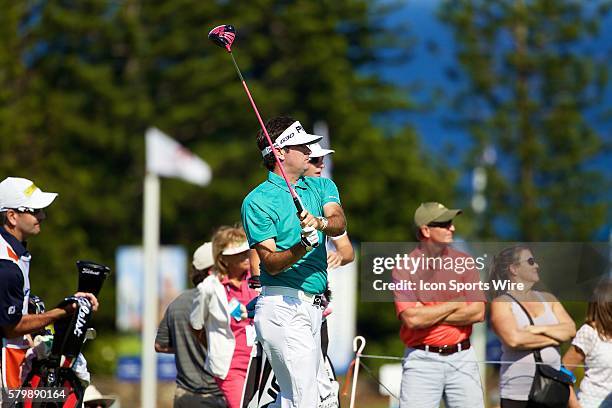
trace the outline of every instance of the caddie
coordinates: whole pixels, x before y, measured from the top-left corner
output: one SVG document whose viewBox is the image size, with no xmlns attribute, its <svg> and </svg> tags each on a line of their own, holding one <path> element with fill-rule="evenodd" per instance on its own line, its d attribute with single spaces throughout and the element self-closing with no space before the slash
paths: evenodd
<svg viewBox="0 0 612 408">
<path fill-rule="evenodd" d="M 419 245 L 408 255 L 410 259 L 423 261 L 413 269 L 396 268 L 393 272 L 394 281 L 412 280 L 416 288 L 403 291 L 396 291 L 395 303 L 397 316 L 401 323 L 400 336 L 406 347 L 402 365 L 403 371 L 400 392 L 399 408 L 438 408 L 443 398 L 447 408 L 484 408 L 484 402 L 479 370 L 474 350 L 469 342 L 473 324 L 483 321 L 485 312 L 484 295 L 479 291 L 455 291 L 443 289 L 435 290 L 420 289 L 418 282 L 447 284 L 452 280 L 467 283 L 479 282 L 478 272 L 474 266 L 461 269 L 457 266 L 467 265 L 472 256 L 452 248 L 454 229 L 453 219 L 463 211 L 459 209 L 449 209 L 437 202 L 424 202 L 415 210 L 414 219 Z"/>
<path fill-rule="evenodd" d="M 241 213 L 243 224 L 250 246 L 256 250 L 260 258 L 262 293 L 255 310 L 255 326 L 258 338 L 272 366 L 280 386 L 280 403 L 283 408 L 296 407 L 316 407 L 328 396 L 318 395 L 317 386 L 321 351 L 320 332 L 322 317 L 321 299 L 327 283 L 327 255 L 323 236 L 338 236 L 345 232 L 346 222 L 336 185 L 330 179 L 303 177 L 308 167 L 310 150 L 308 145 L 319 141 L 321 137 L 307 133 L 299 122 L 289 117 L 276 117 L 265 125 L 286 175 L 306 209 L 297 216 L 293 201 L 278 165 L 262 131 L 257 134 L 257 145 L 262 154 L 264 164 L 269 171 L 267 179 L 248 194 L 243 202 Z"/>
<path fill-rule="evenodd" d="M 65 317 L 74 312 L 74 306 L 70 304 L 62 308 L 57 308 L 38 314 L 28 314 L 28 307 L 30 292 L 30 284 L 29 273 L 31 256 L 27 249 L 26 239 L 40 233 L 42 221 L 46 218 L 44 209 L 54 201 L 58 194 L 41 191 L 32 181 L 24 178 L 9 177 L 0 182 L 0 334 L 2 340 L 2 388 L 18 388 L 21 384 L 21 367 L 26 351 L 30 346 L 26 335 L 37 332 L 49 324 Z M 95 312 L 98 307 L 98 302 L 94 294 L 78 292 L 73 296 L 88 297 Z"/>
</svg>

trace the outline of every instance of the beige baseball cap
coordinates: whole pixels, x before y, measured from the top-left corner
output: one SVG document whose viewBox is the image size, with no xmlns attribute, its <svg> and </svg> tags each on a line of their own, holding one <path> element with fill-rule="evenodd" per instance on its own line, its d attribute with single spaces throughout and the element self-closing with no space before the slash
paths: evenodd
<svg viewBox="0 0 612 408">
<path fill-rule="evenodd" d="M 462 209 L 448 209 L 443 204 L 436 202 L 426 202 L 421 204 L 416 210 L 414 216 L 414 221 L 417 227 L 421 227 L 433 222 L 448 222 L 458 215 L 462 213 Z"/>
<path fill-rule="evenodd" d="M 9 209 L 28 208 L 37 209 L 41 209 L 50 205 L 58 195 L 57 193 L 44 192 L 39 188 L 30 180 L 24 178 L 8 177 L 0 183 L 0 211 L 5 211 Z"/>
<path fill-rule="evenodd" d="M 212 242 L 206 242 L 197 248 L 193 255 L 193 261 L 192 263 L 195 268 L 199 270 L 203 270 L 212 267 L 214 264 L 212 249 Z"/>
</svg>

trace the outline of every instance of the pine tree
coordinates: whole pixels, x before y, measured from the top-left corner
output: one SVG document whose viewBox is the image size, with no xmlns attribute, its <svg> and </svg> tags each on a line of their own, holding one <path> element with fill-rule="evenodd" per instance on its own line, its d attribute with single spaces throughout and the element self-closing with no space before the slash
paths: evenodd
<svg viewBox="0 0 612 408">
<path fill-rule="evenodd" d="M 480 233 L 491 236 L 505 235 L 510 238 L 536 241 L 577 240 L 589 239 L 603 224 L 606 215 L 605 195 L 600 187 L 606 184 L 605 175 L 591 168 L 589 163 L 601 153 L 603 141 L 593 122 L 607 79 L 607 60 L 585 45 L 598 36 L 600 20 L 609 10 L 609 2 L 590 3 L 567 0 L 504 0 L 495 2 L 462 0 L 444 2 L 439 15 L 453 30 L 458 44 L 457 59 L 466 78 L 466 87 L 458 94 L 454 108 L 462 118 L 475 143 L 471 166 L 478 165 L 480 155 L 487 146 L 495 147 L 500 157 L 498 165 L 488 165 L 489 184 L 486 193 L 490 203 Z M 491 228 L 502 223 L 503 228 Z"/>
<path fill-rule="evenodd" d="M 1 101 L 0 111 L 8 112 L 0 135 L 3 147 L 2 173 L 30 178 L 44 190 L 59 192 L 59 197 L 48 209 L 41 236 L 31 238 L 32 264 L 32 291 L 51 304 L 76 291 L 76 269 L 74 264 L 77 259 L 94 259 L 111 265 L 116 245 L 139 242 L 141 214 L 134 202 L 139 202 L 143 171 L 142 142 L 146 103 L 130 81 L 127 50 L 130 50 L 129 27 L 118 23 L 120 13 L 112 9 L 107 1 L 89 0 L 85 1 L 39 2 L 12 2 L 14 13 L 1 15 L 14 17 L 11 25 L 1 26 L 16 39 L 12 41 L 2 41 L 2 46 L 10 47 L 10 62 L 16 67 L 10 80 L 13 96 Z M 100 310 L 99 319 L 109 322 L 114 320 L 113 283 L 111 279 L 100 296 L 105 307 Z"/>
</svg>

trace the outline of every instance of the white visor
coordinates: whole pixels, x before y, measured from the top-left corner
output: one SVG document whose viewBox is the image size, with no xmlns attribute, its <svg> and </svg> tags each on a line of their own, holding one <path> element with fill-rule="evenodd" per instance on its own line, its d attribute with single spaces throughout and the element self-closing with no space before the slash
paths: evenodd
<svg viewBox="0 0 612 408">
<path fill-rule="evenodd" d="M 335 150 L 322 148 L 319 143 L 314 143 L 310 145 L 309 144 L 310 151 L 311 149 L 310 157 L 313 158 L 323 157 L 329 154 L 335 153 Z"/>
<path fill-rule="evenodd" d="M 250 248 L 247 242 L 245 240 L 244 242 L 235 246 L 229 246 L 224 249 L 221 253 L 223 255 L 233 255 L 241 253 L 249 250 Z"/>
<path fill-rule="evenodd" d="M 320 141 L 323 137 L 306 133 L 299 121 L 295 121 L 292 125 L 285 129 L 281 135 L 277 139 L 274 144 L 274 148 L 282 148 L 287 146 L 308 145 Z M 263 158 L 273 151 L 269 145 L 261 151 Z"/>
</svg>

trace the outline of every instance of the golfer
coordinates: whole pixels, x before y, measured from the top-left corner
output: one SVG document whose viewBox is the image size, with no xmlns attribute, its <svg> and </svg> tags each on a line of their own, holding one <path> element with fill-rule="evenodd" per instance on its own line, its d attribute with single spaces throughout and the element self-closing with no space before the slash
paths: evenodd
<svg viewBox="0 0 612 408">
<path fill-rule="evenodd" d="M 265 136 L 261 130 L 257 138 L 258 147 L 262 154 L 264 164 L 269 171 L 267 179 L 247 195 L 242 206 L 242 221 L 250 246 L 256 250 L 260 258 L 262 293 L 255 310 L 255 326 L 258 337 L 277 377 L 281 389 L 280 402 L 282 407 L 316 407 L 325 396 L 319 396 L 317 390 L 317 374 L 319 370 L 321 349 L 320 334 L 322 316 L 321 301 L 327 282 L 327 256 L 323 236 L 337 236 L 345 233 L 346 223 L 337 188 L 331 180 L 324 178 L 312 178 L 303 176 L 308 166 L 310 150 L 308 145 L 319 141 L 322 137 L 308 134 L 297 120 L 287 117 L 279 117 L 269 121 L 266 126 L 274 146 L 268 146 Z M 275 149 L 286 174 L 306 209 L 297 217 L 292 198 L 283 178 L 281 169 L 275 161 L 272 149 Z"/>
</svg>

